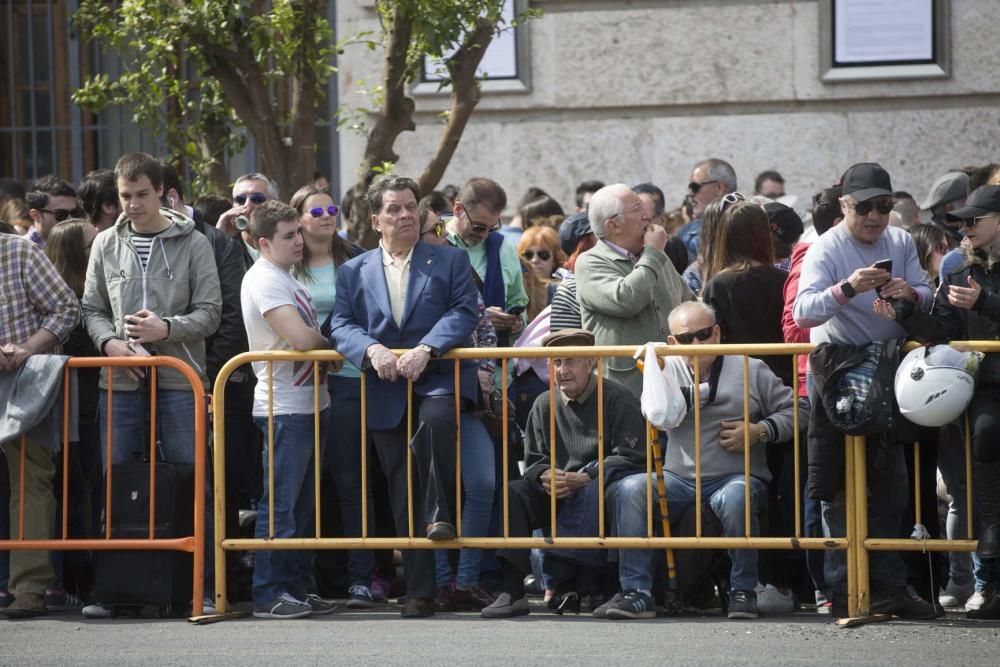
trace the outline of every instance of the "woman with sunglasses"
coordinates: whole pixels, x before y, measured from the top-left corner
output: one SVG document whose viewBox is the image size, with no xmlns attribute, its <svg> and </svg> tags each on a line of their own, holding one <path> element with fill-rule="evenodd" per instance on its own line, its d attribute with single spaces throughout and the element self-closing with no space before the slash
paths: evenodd
<svg viewBox="0 0 1000 667">
<path fill-rule="evenodd" d="M 550 303 L 553 295 L 562 277 L 561 267 L 566 258 L 560 246 L 557 232 L 553 228 L 546 226 L 531 226 L 524 231 L 518 244 L 518 253 L 524 263 L 529 266 L 539 288 L 529 292 L 529 301 L 527 309 L 529 322 Z"/>
<path fill-rule="evenodd" d="M 340 508 L 329 506 L 333 494 L 323 494 L 323 512 L 328 516 L 339 509 L 345 536 L 358 538 L 361 534 L 361 470 L 360 371 L 346 360 L 340 370 L 327 376 L 327 386 L 330 396 L 321 486 L 327 485 L 332 480 Z M 318 321 L 325 323 L 332 311 L 336 296 L 335 281 L 337 268 L 350 259 L 362 253 L 363 249 L 339 236 L 337 223 L 339 210 L 328 191 L 309 184 L 299 189 L 291 198 L 290 205 L 299 212 L 304 242 L 302 262 L 292 268 L 292 274 L 310 293 L 317 309 Z M 374 557 L 371 551 L 351 550 L 348 556 L 349 594 L 348 607 L 358 609 L 371 608 L 375 601 L 372 592 Z M 368 496 L 368 535 L 374 534 L 371 489 L 364 491 Z M 317 569 L 323 570 L 332 553 L 320 550 L 316 555 Z"/>
<path fill-rule="evenodd" d="M 964 261 L 953 270 L 945 269 L 940 277 L 941 285 L 929 312 L 924 313 L 898 301 L 877 300 L 874 305 L 876 312 L 890 319 L 896 319 L 912 337 L 926 343 L 945 343 L 952 340 L 1000 340 L 1000 186 L 984 185 L 970 193 L 965 206 L 948 214 L 949 219 L 960 221 L 964 238 L 961 244 Z M 973 556 L 975 592 L 966 605 L 970 618 L 1000 619 L 1000 355 L 988 352 L 980 365 L 975 393 L 967 410 L 972 442 L 972 484 L 978 506 L 974 508 L 979 517 L 978 548 Z"/>
</svg>

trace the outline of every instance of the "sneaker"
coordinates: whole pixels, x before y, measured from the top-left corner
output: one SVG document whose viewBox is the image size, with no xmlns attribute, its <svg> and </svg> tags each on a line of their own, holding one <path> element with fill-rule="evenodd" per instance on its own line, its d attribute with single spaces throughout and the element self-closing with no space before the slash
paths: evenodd
<svg viewBox="0 0 1000 667">
<path fill-rule="evenodd" d="M 371 587 L 370 589 L 373 600 L 377 603 L 384 603 L 388 601 L 388 597 L 390 586 L 388 581 L 379 574 L 373 574 Z"/>
<path fill-rule="evenodd" d="M 354 585 L 349 588 L 349 599 L 346 604 L 347 608 L 354 609 L 370 609 L 374 607 L 375 602 L 371 591 L 369 587 L 362 585 Z"/>
<path fill-rule="evenodd" d="M 504 592 L 497 597 L 495 601 L 481 611 L 481 617 L 486 618 L 509 618 L 517 616 L 528 615 L 530 612 L 529 604 L 526 596 L 523 596 L 516 600 L 512 600 L 512 596 L 508 593 Z"/>
<path fill-rule="evenodd" d="M 769 614 L 785 614 L 793 612 L 796 607 L 793 593 L 789 590 L 783 593 L 780 589 L 768 583 L 766 586 L 760 587 L 759 585 L 756 592 L 758 609 L 760 613 Z"/>
<path fill-rule="evenodd" d="M 5 611 L 8 618 L 28 618 L 46 615 L 47 611 L 45 603 L 45 596 L 41 594 L 29 592 L 25 592 L 16 596 L 14 601 L 8 605 Z"/>
<path fill-rule="evenodd" d="M 84 603 L 81 599 L 63 589 L 47 588 L 45 594 L 45 603 L 48 610 L 54 612 L 61 612 L 82 610 Z"/>
<path fill-rule="evenodd" d="M 13 595 L 6 589 L 0 589 L 0 611 L 5 610 L 15 599 Z"/>
<path fill-rule="evenodd" d="M 100 604 L 92 604 L 82 607 L 82 615 L 87 618 L 111 618 L 113 615 L 113 611 L 110 607 L 106 607 Z"/>
<path fill-rule="evenodd" d="M 940 591 L 938 598 L 938 602 L 941 607 L 948 608 L 955 608 L 962 607 L 971 596 L 973 592 L 973 586 L 971 583 L 963 585 L 956 585 L 953 581 L 949 581 L 948 585 Z"/>
<path fill-rule="evenodd" d="M 970 598 L 965 602 L 965 611 L 976 611 L 982 608 L 985 601 L 984 595 L 982 591 L 975 591 Z"/>
<path fill-rule="evenodd" d="M 287 593 L 282 593 L 281 595 L 270 602 L 260 606 L 254 606 L 253 613 L 254 618 L 275 619 L 292 619 L 310 617 L 313 613 L 312 607 L 308 603 L 298 600 Z"/>
<path fill-rule="evenodd" d="M 728 619 L 757 619 L 759 616 L 757 601 L 757 596 L 754 591 L 742 590 L 736 590 L 731 592 L 728 608 Z"/>
<path fill-rule="evenodd" d="M 635 589 L 625 590 L 618 602 L 608 607 L 606 611 L 606 618 L 613 619 L 631 619 L 656 618 L 655 602 L 649 594 Z"/>
<path fill-rule="evenodd" d="M 214 599 L 207 597 L 203 598 L 202 614 L 207 616 L 212 615 L 217 615 L 217 610 L 215 604 Z"/>
<path fill-rule="evenodd" d="M 593 610 L 592 615 L 596 618 L 607 618 L 607 611 L 613 606 L 617 605 L 623 598 L 622 592 L 617 592 L 614 596 Z"/>
<path fill-rule="evenodd" d="M 322 598 L 318 595 L 314 594 L 307 594 L 304 601 L 311 609 L 313 615 L 324 615 L 329 614 L 336 610 L 338 605 L 332 601 Z"/>
<path fill-rule="evenodd" d="M 815 590 L 815 604 L 817 613 L 824 614 L 830 614 L 833 606 L 832 601 L 827 596 L 825 592 L 821 590 Z"/>
</svg>

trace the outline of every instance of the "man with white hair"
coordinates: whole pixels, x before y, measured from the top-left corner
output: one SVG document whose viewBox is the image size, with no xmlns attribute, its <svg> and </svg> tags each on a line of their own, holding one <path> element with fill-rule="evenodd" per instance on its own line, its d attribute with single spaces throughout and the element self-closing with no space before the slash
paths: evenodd
<svg viewBox="0 0 1000 667">
<path fill-rule="evenodd" d="M 612 184 L 597 191 L 590 200 L 588 214 L 592 230 L 599 241 L 596 246 L 578 259 L 575 268 L 583 328 L 594 333 L 596 345 L 628 345 L 664 340 L 669 332 L 668 315 L 675 306 L 695 297 L 681 279 L 664 250 L 669 237 L 661 226 L 651 224 L 639 195 L 623 184 Z M 603 368 L 606 376 L 625 385 L 637 398 L 641 394 L 642 378 L 633 360 L 628 358 L 608 358 Z"/>
</svg>

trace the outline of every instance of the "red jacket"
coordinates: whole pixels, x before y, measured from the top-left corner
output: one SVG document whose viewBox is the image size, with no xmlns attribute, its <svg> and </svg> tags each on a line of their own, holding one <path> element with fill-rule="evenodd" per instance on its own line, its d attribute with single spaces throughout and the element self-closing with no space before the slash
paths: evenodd
<svg viewBox="0 0 1000 667">
<path fill-rule="evenodd" d="M 782 317 L 782 326 L 785 343 L 810 343 L 810 330 L 798 327 L 792 316 L 805 254 L 811 244 L 799 243 L 794 247 L 790 260 L 789 273 L 784 286 L 784 305 Z M 800 355 L 798 359 L 799 389 L 799 396 L 808 397 L 805 378 L 808 368 L 808 355 Z"/>
</svg>

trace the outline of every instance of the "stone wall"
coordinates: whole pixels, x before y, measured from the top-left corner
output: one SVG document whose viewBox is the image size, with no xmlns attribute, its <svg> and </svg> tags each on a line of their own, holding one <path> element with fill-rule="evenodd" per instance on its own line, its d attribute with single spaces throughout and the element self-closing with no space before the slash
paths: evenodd
<svg viewBox="0 0 1000 667">
<path fill-rule="evenodd" d="M 545 16 L 528 24 L 531 87 L 526 93 L 485 93 L 442 183 L 460 183 L 473 174 L 492 176 L 505 187 L 513 204 L 530 185 L 538 185 L 570 207 L 576 183 L 591 178 L 629 183 L 652 181 L 664 189 L 669 202 L 680 203 L 694 162 L 709 156 L 727 159 L 736 167 L 742 188 L 749 192 L 757 172 L 776 168 L 786 177 L 788 192 L 805 201 L 816 190 L 830 185 L 852 162 L 878 160 L 891 172 L 894 186 L 924 197 L 932 181 L 948 168 L 1000 160 L 1000 45 L 995 30 L 1000 14 L 998 0 L 951 0 L 951 78 L 826 84 L 819 79 L 819 2 L 786 0 L 620 0 L 538 0 Z M 398 173 L 417 175 L 425 164 L 441 132 L 437 114 L 446 107 L 447 98 L 417 94 L 417 132 L 404 133 L 397 142 Z M 352 90 L 357 79 L 378 82 L 381 52 L 353 49 L 340 59 L 342 102 L 358 101 Z M 343 35 L 354 29 L 378 29 L 369 0 L 342 9 L 337 30 Z M 346 130 L 341 135 L 342 184 L 354 183 L 364 140 Z"/>
</svg>

